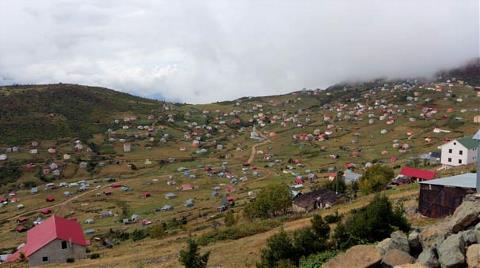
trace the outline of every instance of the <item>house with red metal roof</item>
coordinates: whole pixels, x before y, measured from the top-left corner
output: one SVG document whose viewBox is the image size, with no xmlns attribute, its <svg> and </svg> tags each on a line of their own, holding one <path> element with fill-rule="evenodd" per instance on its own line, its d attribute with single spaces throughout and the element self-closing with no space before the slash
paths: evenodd
<svg viewBox="0 0 480 268">
<path fill-rule="evenodd" d="M 35 226 L 27 232 L 27 241 L 24 247 L 8 257 L 7 261 L 11 262 L 19 259 L 21 254 L 28 259 L 29 267 L 57 263 L 64 263 L 71 260 L 81 259 L 86 258 L 86 250 L 87 242 L 85 239 L 81 225 L 76 220 L 67 219 L 54 215 L 39 224 Z"/>
<path fill-rule="evenodd" d="M 427 170 L 414 168 L 405 166 L 401 169 L 400 174 L 406 177 L 408 177 L 413 181 L 417 181 L 431 180 L 435 178 L 436 176 L 436 172 L 434 171 Z"/>
</svg>

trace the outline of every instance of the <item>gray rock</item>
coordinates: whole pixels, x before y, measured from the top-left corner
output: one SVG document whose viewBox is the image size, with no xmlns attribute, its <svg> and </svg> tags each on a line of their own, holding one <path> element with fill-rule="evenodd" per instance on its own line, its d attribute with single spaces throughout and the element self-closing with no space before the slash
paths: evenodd
<svg viewBox="0 0 480 268">
<path fill-rule="evenodd" d="M 460 233 L 462 236 L 463 241 L 465 242 L 465 246 L 469 246 L 469 245 L 477 243 L 476 231 L 473 229 L 469 229 L 471 230 L 468 230 L 460 232 Z"/>
<path fill-rule="evenodd" d="M 391 268 L 395 267 L 399 265 L 408 264 L 414 263 L 415 262 L 415 258 L 414 258 L 406 252 L 398 249 L 393 249 L 391 250 L 390 250 L 383 256 L 381 264 L 383 268 Z"/>
<path fill-rule="evenodd" d="M 376 247 L 382 257 L 387 252 L 393 249 L 396 249 L 401 250 L 407 253 L 409 253 L 410 249 L 408 240 L 407 235 L 400 231 L 397 231 L 392 233 L 390 238 L 387 238 L 378 243 Z"/>
<path fill-rule="evenodd" d="M 408 236 L 408 242 L 411 249 L 417 249 L 421 248 L 420 239 L 420 231 L 416 229 L 411 232 L 410 233 Z"/>
<path fill-rule="evenodd" d="M 470 246 L 469 246 L 467 250 L 466 256 L 467 262 L 469 268 L 480 268 L 480 244 L 474 244 Z"/>
<path fill-rule="evenodd" d="M 476 199 L 473 195 L 465 198 L 462 204 L 456 209 L 454 213 L 449 220 L 450 229 L 454 234 L 460 231 L 465 230 L 469 227 L 479 222 L 480 208 L 479 203 L 480 201 Z"/>
<path fill-rule="evenodd" d="M 396 247 L 398 249 L 408 253 L 410 250 L 408 238 L 406 234 L 400 231 L 396 231 L 391 234 L 391 238 L 393 243 Z"/>
<path fill-rule="evenodd" d="M 434 268 L 439 267 L 440 264 L 439 263 L 436 254 L 434 250 L 430 248 L 426 248 L 428 249 L 424 249 L 418 257 L 416 262 L 420 264 L 424 264 L 426 266 Z"/>
<path fill-rule="evenodd" d="M 443 222 L 441 222 L 441 223 L 433 225 L 427 227 L 421 231 L 419 236 L 421 245 L 423 249 L 431 248 L 435 248 L 439 245 L 444 241 L 446 236 L 450 233 L 448 226 Z"/>
<path fill-rule="evenodd" d="M 465 243 L 461 234 L 459 233 L 457 234 L 451 235 L 446 239 L 442 243 L 438 248 L 439 262 L 442 268 L 446 268 L 465 267 L 465 257 L 464 253 Z"/>
</svg>

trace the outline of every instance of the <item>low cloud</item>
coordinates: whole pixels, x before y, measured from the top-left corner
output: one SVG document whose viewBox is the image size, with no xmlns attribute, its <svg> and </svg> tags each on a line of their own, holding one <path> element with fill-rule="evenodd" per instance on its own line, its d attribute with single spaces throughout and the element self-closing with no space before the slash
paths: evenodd
<svg viewBox="0 0 480 268">
<path fill-rule="evenodd" d="M 1 0 L 0 5 L 0 84 L 25 83 L 52 83 L 61 82 L 103 86 L 143 96 L 183 102 L 200 103 L 232 99 L 244 96 L 279 94 L 303 88 L 321 88 L 346 80 L 366 80 L 379 77 L 397 78 L 417 76 L 430 76 L 438 70 L 457 66 L 479 55 L 479 0 L 367 0 L 271 1 L 253 0 L 235 1 L 207 0 L 203 1 L 73 0 Z"/>
</svg>

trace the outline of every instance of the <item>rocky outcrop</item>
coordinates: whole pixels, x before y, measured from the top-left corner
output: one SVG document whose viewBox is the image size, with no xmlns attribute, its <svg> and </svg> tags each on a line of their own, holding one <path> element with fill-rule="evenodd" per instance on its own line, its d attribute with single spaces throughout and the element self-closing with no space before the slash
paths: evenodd
<svg viewBox="0 0 480 268">
<path fill-rule="evenodd" d="M 354 267 L 363 268 L 374 267 L 380 263 L 382 259 L 380 255 L 375 246 L 371 245 L 358 245 L 350 248 L 343 254 L 337 256 L 329 261 L 322 266 L 325 268 L 335 268 Z"/>
<path fill-rule="evenodd" d="M 475 244 L 470 246 L 469 246 L 466 253 L 466 260 L 469 268 L 480 268 L 480 244 Z"/>
<path fill-rule="evenodd" d="M 465 197 L 465 198 L 461 205 L 456 209 L 454 213 L 449 220 L 450 230 L 454 233 L 464 230 L 475 224 L 479 222 L 480 208 L 479 204 L 480 200 L 479 201 L 480 196 L 470 195 Z"/>
<path fill-rule="evenodd" d="M 408 238 L 407 238 L 406 234 L 400 231 L 396 231 L 391 234 L 390 238 L 387 238 L 383 240 L 377 244 L 377 249 L 382 256 L 386 254 L 389 250 L 396 249 L 401 250 L 407 253 L 409 253 L 410 250 Z"/>
<path fill-rule="evenodd" d="M 414 229 L 416 230 L 411 231 L 408 236 L 408 243 L 411 250 L 413 250 L 412 249 L 416 251 L 420 249 L 421 249 L 420 238 L 420 232 L 418 229 Z"/>
<path fill-rule="evenodd" d="M 464 252 L 465 244 L 462 235 L 459 233 L 450 236 L 442 242 L 438 249 L 439 261 L 441 268 L 448 268 L 463 267 L 465 263 L 465 257 Z"/>
<path fill-rule="evenodd" d="M 417 263 L 425 265 L 432 268 L 439 267 L 440 265 L 438 261 L 438 258 L 434 249 L 430 248 L 427 248 L 421 252 L 417 259 Z"/>
<path fill-rule="evenodd" d="M 415 262 L 415 258 L 414 258 L 409 254 L 406 252 L 402 250 L 397 249 L 394 249 L 390 250 L 383 256 L 381 264 L 382 264 L 382 267 L 387 268 L 391 268 L 400 265 L 407 264 L 411 264 Z"/>
</svg>

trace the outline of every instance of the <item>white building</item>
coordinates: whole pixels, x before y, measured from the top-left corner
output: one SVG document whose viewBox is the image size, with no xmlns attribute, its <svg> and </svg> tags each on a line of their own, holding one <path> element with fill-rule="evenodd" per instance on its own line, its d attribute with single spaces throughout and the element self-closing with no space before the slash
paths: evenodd
<svg viewBox="0 0 480 268">
<path fill-rule="evenodd" d="M 441 164 L 450 166 L 454 166 L 467 165 L 475 162 L 477 157 L 477 150 L 479 142 L 469 137 L 464 138 L 456 139 L 449 142 L 441 146 L 440 145 L 441 153 Z"/>
</svg>

